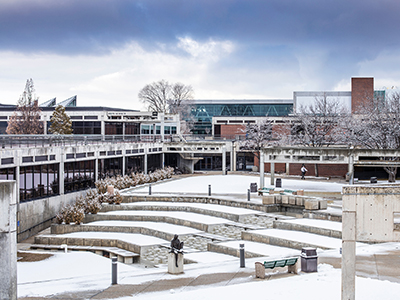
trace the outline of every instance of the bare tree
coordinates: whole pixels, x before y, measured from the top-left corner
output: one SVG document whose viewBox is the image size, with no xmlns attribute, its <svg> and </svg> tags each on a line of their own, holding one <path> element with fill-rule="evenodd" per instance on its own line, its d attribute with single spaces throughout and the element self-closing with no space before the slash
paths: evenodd
<svg viewBox="0 0 400 300">
<path fill-rule="evenodd" d="M 371 149 L 400 149 L 400 93 L 395 93 L 383 100 L 378 98 L 374 99 L 369 99 L 369 105 L 365 105 L 359 109 L 357 114 L 355 114 L 344 122 L 344 127 L 346 130 L 348 142 L 356 146 L 362 146 Z M 387 166 L 383 168 L 388 174 L 389 178 L 389 182 L 394 182 L 396 177 L 397 170 L 397 166 Z M 399 161 L 400 157 L 380 157 L 380 160 L 385 161 Z"/>
<path fill-rule="evenodd" d="M 255 156 L 259 159 L 259 155 L 261 148 L 266 146 L 272 142 L 273 138 L 273 131 L 272 133 L 273 126 L 272 121 L 266 118 L 259 123 L 248 123 L 243 131 L 246 135 L 246 139 L 240 142 L 240 147 L 245 150 L 251 150 Z"/>
<path fill-rule="evenodd" d="M 294 114 L 294 119 L 291 131 L 291 144 L 303 145 L 307 146 L 316 147 L 327 146 L 341 142 L 343 134 L 340 124 L 340 120 L 344 117 L 348 115 L 348 113 L 342 104 L 336 99 L 328 99 L 325 94 L 323 97 L 315 98 L 314 103 L 307 106 L 301 106 L 298 113 Z"/>
<path fill-rule="evenodd" d="M 188 133 L 192 127 L 194 120 L 191 114 L 191 110 L 193 106 L 193 101 L 194 93 L 193 88 L 189 85 L 185 85 L 181 83 L 174 83 L 172 84 L 164 80 L 163 80 L 146 85 L 143 89 L 141 89 L 138 95 L 140 101 L 146 105 L 148 110 L 163 113 L 178 114 L 180 118 L 182 133 Z"/>
<path fill-rule="evenodd" d="M 34 85 L 32 79 L 28 79 L 26 83 L 25 89 L 23 93 L 18 101 L 16 109 L 10 117 L 6 131 L 9 134 L 43 134 L 43 124 L 40 120 L 41 111 L 38 105 L 38 99 L 34 95 Z"/>
</svg>

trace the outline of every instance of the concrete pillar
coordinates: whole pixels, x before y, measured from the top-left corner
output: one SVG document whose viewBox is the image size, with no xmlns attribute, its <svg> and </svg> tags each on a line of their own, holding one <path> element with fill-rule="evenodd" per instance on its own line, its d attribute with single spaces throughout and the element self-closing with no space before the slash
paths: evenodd
<svg viewBox="0 0 400 300">
<path fill-rule="evenodd" d="M 123 128 L 121 129 L 123 129 L 122 133 L 123 137 L 123 141 L 125 137 L 126 129 L 125 122 L 122 122 Z"/>
<path fill-rule="evenodd" d="M 105 131 L 105 121 L 103 120 L 101 120 L 101 134 L 103 138 L 104 141 Z"/>
<path fill-rule="evenodd" d="M 17 211 L 17 198 L 16 185 L 15 181 L 2 181 L 0 184 L 0 250 L 0 299 L 4 299 L 17 300 L 17 223 L 16 219 Z"/>
<path fill-rule="evenodd" d="M 165 154 L 163 151 L 162 156 L 162 163 L 161 161 L 162 166 L 160 167 L 165 168 Z"/>
<path fill-rule="evenodd" d="M 264 153 L 261 149 L 259 153 L 260 159 L 259 158 L 260 180 L 260 184 L 259 188 L 262 189 L 264 186 Z"/>
<path fill-rule="evenodd" d="M 356 196 L 352 195 L 354 191 L 345 189 L 343 191 L 342 224 L 342 287 L 341 294 L 342 300 L 355 300 L 355 289 L 356 267 L 356 237 L 357 233 L 356 222 Z"/>
<path fill-rule="evenodd" d="M 144 160 L 144 174 L 148 174 L 147 167 L 148 169 L 148 159 L 147 148 L 145 149 Z"/>
<path fill-rule="evenodd" d="M 348 171 L 350 176 L 349 183 L 351 185 L 355 184 L 354 183 L 354 156 L 352 155 L 349 156 L 349 160 Z"/>
<path fill-rule="evenodd" d="M 164 125 L 165 119 L 163 112 L 162 114 L 159 114 L 160 119 L 161 118 L 160 122 L 161 121 L 160 131 L 161 135 L 161 141 L 164 142 L 164 131 L 165 123 Z M 177 128 L 180 127 L 179 124 L 179 123 L 178 121 Z"/>
<path fill-rule="evenodd" d="M 122 176 L 124 176 L 126 172 L 125 170 L 126 164 L 125 150 L 123 150 L 122 163 Z"/>
<path fill-rule="evenodd" d="M 273 187 L 274 185 L 274 179 L 275 167 L 275 163 L 271 161 L 270 164 L 271 174 L 270 183 Z"/>
<path fill-rule="evenodd" d="M 290 164 L 288 161 L 286 164 L 286 175 L 290 175 Z"/>
<path fill-rule="evenodd" d="M 222 148 L 222 175 L 226 175 L 226 148 L 224 145 Z"/>
<path fill-rule="evenodd" d="M 60 156 L 59 173 L 59 189 L 60 195 L 64 195 L 64 163 L 65 157 L 64 148 L 62 147 L 60 152 Z"/>
<path fill-rule="evenodd" d="M 98 170 L 99 172 L 98 167 L 98 162 L 99 162 L 98 158 L 95 159 L 94 172 L 94 179 L 96 183 L 98 180 L 98 172 L 99 174 Z"/>
<path fill-rule="evenodd" d="M 231 169 L 232 171 L 236 171 L 237 163 L 237 156 L 236 147 L 236 143 L 233 143 L 232 148 L 232 154 L 231 165 Z"/>
</svg>

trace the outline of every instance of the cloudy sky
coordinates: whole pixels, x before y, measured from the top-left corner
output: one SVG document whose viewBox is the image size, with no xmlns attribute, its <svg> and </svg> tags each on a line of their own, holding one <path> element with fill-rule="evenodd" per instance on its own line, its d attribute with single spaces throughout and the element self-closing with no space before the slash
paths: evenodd
<svg viewBox="0 0 400 300">
<path fill-rule="evenodd" d="M 394 0 L 157 0 L 0 0 L 0 103 L 15 104 L 22 92 L 27 79 L 32 78 L 41 103 L 56 96 L 58 102 L 77 94 L 79 106 L 93 106 L 97 105 L 136 109 L 145 109 L 136 96 L 144 85 L 163 79 L 193 86 L 196 99 L 291 99 L 294 91 L 350 90 L 350 78 L 360 76 L 375 77 L 375 87 L 400 86 L 400 1 Z"/>
</svg>

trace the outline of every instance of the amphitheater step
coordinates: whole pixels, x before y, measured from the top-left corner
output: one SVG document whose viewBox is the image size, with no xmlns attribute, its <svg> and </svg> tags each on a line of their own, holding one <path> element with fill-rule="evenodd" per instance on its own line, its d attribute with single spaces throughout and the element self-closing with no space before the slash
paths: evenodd
<svg viewBox="0 0 400 300">
<path fill-rule="evenodd" d="M 53 245 L 33 244 L 30 248 L 34 250 L 39 250 L 62 251 L 86 251 L 95 253 L 103 256 L 112 258 L 113 257 L 117 257 L 118 261 L 126 264 L 130 264 L 135 263 L 139 261 L 140 255 L 132 252 L 115 247 L 107 247 L 85 246 L 77 246 L 57 245 Z"/>
<path fill-rule="evenodd" d="M 273 222 L 273 227 L 279 229 L 299 231 L 317 234 L 320 235 L 342 239 L 342 224 L 339 222 L 324 220 L 311 219 L 303 218 L 304 219 L 281 220 L 277 220 Z"/>
<path fill-rule="evenodd" d="M 124 203 L 120 205 L 104 205 L 101 212 L 106 212 L 116 210 L 121 210 L 164 211 L 176 211 L 189 212 L 223 218 L 233 221 L 241 221 L 243 218 L 260 213 L 258 210 L 254 210 L 245 208 L 236 207 L 222 206 L 214 204 L 199 203 L 175 202 L 147 201 L 146 202 Z"/>
<path fill-rule="evenodd" d="M 216 243 L 208 243 L 208 250 L 219 253 L 240 257 L 240 244 L 244 244 L 245 256 L 246 258 L 259 257 L 274 257 L 291 256 L 300 255 L 300 250 L 285 247 L 281 247 L 267 244 L 244 240 L 237 240 L 233 241 L 229 241 Z"/>
<path fill-rule="evenodd" d="M 304 247 L 311 247 L 325 249 L 338 249 L 341 247 L 342 243 L 341 239 L 331 237 L 323 236 L 316 234 L 297 231 L 278 229 L 262 229 L 264 230 L 244 231 L 242 233 L 242 239 L 262 243 L 279 246 L 296 249 L 301 249 Z"/>
</svg>

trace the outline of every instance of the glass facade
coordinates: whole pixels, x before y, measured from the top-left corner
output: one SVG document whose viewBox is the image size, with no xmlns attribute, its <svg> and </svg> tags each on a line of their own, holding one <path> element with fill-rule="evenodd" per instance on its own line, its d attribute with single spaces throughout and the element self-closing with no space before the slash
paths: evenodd
<svg viewBox="0 0 400 300">
<path fill-rule="evenodd" d="M 192 115 L 195 120 L 193 132 L 195 134 L 209 134 L 212 130 L 212 117 L 217 116 L 265 116 L 287 116 L 292 112 L 293 106 L 292 104 L 269 104 L 264 104 L 195 104 L 192 110 Z"/>
<path fill-rule="evenodd" d="M 133 156 L 129 157 L 126 157 L 125 166 L 126 164 L 125 174 L 130 175 L 131 173 L 142 172 L 144 171 L 144 156 Z"/>
<path fill-rule="evenodd" d="M 40 198 L 57 195 L 59 194 L 59 164 L 47 164 L 45 165 L 38 165 L 32 166 L 20 167 L 19 183 L 20 187 L 20 201 L 22 202 L 35 199 Z"/>
<path fill-rule="evenodd" d="M 94 187 L 95 178 L 94 177 L 95 168 L 94 170 L 95 163 L 94 159 L 89 161 L 69 162 L 64 164 L 64 192 L 67 193 L 82 190 L 89 188 Z"/>
<path fill-rule="evenodd" d="M 101 122 L 99 121 L 73 121 L 72 124 L 73 134 L 101 134 Z M 50 125 L 48 125 L 48 128 L 50 128 Z"/>
</svg>

